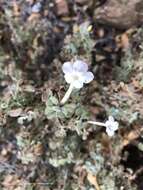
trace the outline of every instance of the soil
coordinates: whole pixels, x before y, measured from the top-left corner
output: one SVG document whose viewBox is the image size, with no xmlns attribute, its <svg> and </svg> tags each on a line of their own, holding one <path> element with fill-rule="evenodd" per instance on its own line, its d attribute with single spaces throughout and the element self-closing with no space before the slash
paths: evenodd
<svg viewBox="0 0 143 190">
<path fill-rule="evenodd" d="M 142 6 L 141 0 L 126 1 L 102 0 L 91 1 L 81 0 L 50 0 L 2 1 L 0 7 L 0 122 L 0 188 L 4 190 L 45 190 L 95 190 L 143 190 L 143 131 L 142 127 L 143 117 L 143 104 L 142 100 L 143 84 L 143 78 L 142 74 L 143 68 L 142 62 L 143 58 L 143 29 L 142 25 L 143 21 Z M 68 88 L 68 84 L 64 81 L 64 75 L 62 72 L 62 66 L 64 62 L 77 60 L 78 59 L 85 61 L 94 75 L 94 79 L 90 84 L 86 84 L 83 88 L 72 93 L 71 97 L 65 105 L 60 105 L 60 101 Z M 115 133 L 113 137 L 109 137 L 105 130 L 105 127 L 89 125 L 88 120 L 95 120 L 101 122 L 105 122 L 109 116 L 113 116 L 115 120 L 119 122 L 119 128 Z"/>
</svg>

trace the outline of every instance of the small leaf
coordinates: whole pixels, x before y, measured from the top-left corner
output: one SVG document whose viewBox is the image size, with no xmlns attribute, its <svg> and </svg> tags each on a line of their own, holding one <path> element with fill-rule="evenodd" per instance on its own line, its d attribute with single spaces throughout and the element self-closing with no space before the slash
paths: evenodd
<svg viewBox="0 0 143 190">
<path fill-rule="evenodd" d="M 55 116 L 55 110 L 54 112 L 53 107 L 47 106 L 45 110 L 45 115 L 46 115 L 48 119 L 53 119 Z"/>
<path fill-rule="evenodd" d="M 51 96 L 49 100 L 50 100 L 53 105 L 58 105 L 59 101 L 58 103 L 58 99 L 53 96 Z"/>
<path fill-rule="evenodd" d="M 76 105 L 74 104 L 66 104 L 62 109 L 62 111 L 66 118 L 70 118 L 74 112 L 76 107 Z"/>
</svg>

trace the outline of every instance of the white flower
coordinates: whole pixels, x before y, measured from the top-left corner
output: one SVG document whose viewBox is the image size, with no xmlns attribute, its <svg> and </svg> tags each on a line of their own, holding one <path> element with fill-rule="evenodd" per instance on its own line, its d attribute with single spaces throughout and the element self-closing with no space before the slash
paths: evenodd
<svg viewBox="0 0 143 190">
<path fill-rule="evenodd" d="M 109 116 L 107 121 L 105 123 L 93 121 L 88 121 L 88 123 L 100 126 L 102 126 L 106 127 L 106 133 L 109 135 L 107 136 L 111 136 L 110 137 L 114 135 L 115 131 L 118 130 L 119 124 L 119 123 L 114 120 L 113 116 Z"/>
<path fill-rule="evenodd" d="M 113 136 L 116 130 L 118 130 L 119 123 L 115 121 L 113 117 L 111 116 L 110 115 L 108 119 L 105 123 L 106 131 L 108 135 L 109 136 Z"/>
<path fill-rule="evenodd" d="M 84 83 L 86 84 L 92 81 L 94 77 L 93 73 L 88 71 L 88 65 L 84 62 L 81 60 L 76 60 L 74 63 L 70 62 L 65 62 L 62 67 L 62 69 L 64 73 L 64 77 L 66 81 L 66 82 L 70 84 L 69 88 L 64 97 L 61 101 L 61 104 L 63 104 L 67 101 L 70 96 L 71 93 L 74 88 L 78 89 L 82 88 Z"/>
<path fill-rule="evenodd" d="M 78 88 L 78 89 L 82 88 L 84 83 L 88 83 L 92 81 L 94 77 L 93 73 L 88 71 L 88 65 L 84 62 L 80 60 L 77 60 L 73 63 L 69 62 L 65 62 L 62 67 L 62 69 L 65 75 L 64 75 L 66 82 L 73 85 L 75 87 L 73 88 Z"/>
</svg>

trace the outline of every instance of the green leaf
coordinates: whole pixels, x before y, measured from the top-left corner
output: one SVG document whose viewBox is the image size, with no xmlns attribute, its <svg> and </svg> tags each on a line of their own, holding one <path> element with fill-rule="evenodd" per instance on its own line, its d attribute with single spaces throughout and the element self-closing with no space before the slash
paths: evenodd
<svg viewBox="0 0 143 190">
<path fill-rule="evenodd" d="M 76 106 L 75 104 L 66 104 L 62 109 L 62 111 L 65 116 L 65 118 L 70 118 L 73 114 L 75 110 Z"/>
<path fill-rule="evenodd" d="M 59 103 L 58 99 L 53 96 L 52 97 L 51 95 L 50 100 L 53 105 L 58 105 Z"/>
</svg>

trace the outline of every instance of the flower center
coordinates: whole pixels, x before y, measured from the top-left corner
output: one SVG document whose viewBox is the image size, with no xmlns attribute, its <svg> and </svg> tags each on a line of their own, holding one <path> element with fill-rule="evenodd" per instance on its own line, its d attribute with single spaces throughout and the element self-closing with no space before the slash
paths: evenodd
<svg viewBox="0 0 143 190">
<path fill-rule="evenodd" d="M 79 80 L 79 76 L 76 74 L 74 74 L 73 77 L 73 81 L 75 81 Z"/>
</svg>

